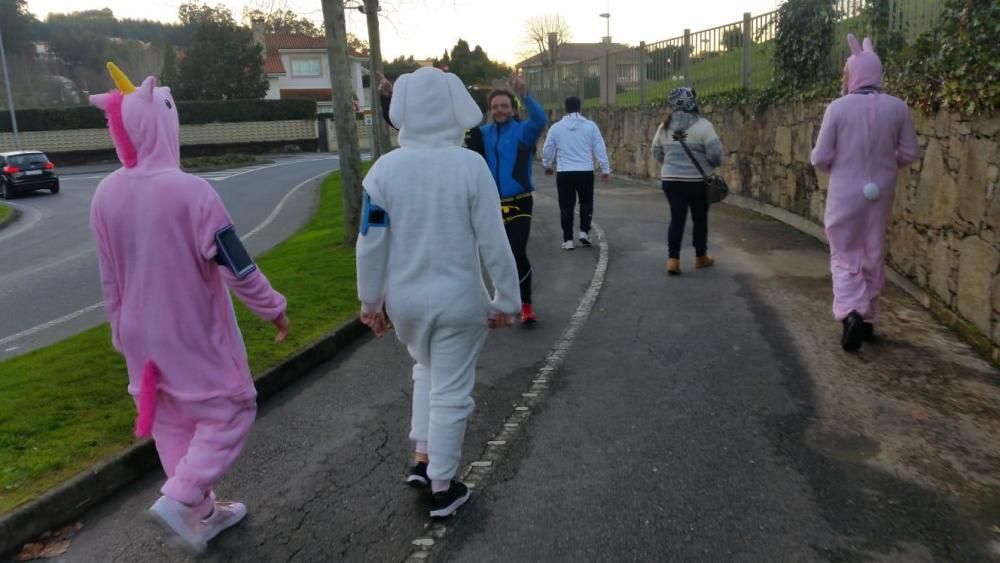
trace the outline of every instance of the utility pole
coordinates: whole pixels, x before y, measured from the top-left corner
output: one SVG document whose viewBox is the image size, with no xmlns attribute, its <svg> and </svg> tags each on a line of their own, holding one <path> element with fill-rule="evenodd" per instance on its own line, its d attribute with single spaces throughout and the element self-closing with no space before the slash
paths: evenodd
<svg viewBox="0 0 1000 563">
<path fill-rule="evenodd" d="M 352 95 L 353 91 L 349 69 L 344 0 L 322 0 L 322 6 L 327 44 L 334 109 L 334 115 L 339 155 L 339 164 L 342 180 L 342 190 L 344 209 L 344 244 L 352 246 L 356 242 L 360 226 L 362 198 L 360 150 Z"/>
<path fill-rule="evenodd" d="M 378 14 L 380 8 L 378 0 L 364 0 L 364 12 L 366 16 L 369 42 L 371 106 L 372 118 L 372 141 L 373 160 L 377 160 L 382 155 L 387 153 L 392 149 L 389 132 L 384 120 L 380 97 L 378 90 L 378 83 L 383 72 L 383 64 L 380 46 L 380 36 Z"/>
<path fill-rule="evenodd" d="M 15 109 L 15 103 L 12 94 L 7 63 L 2 36 L 2 32 L 0 32 L 0 63 L 2 63 L 6 92 L 6 96 L 9 109 L 13 135 L 14 135 L 15 145 L 18 150 L 22 149 L 17 123 Z"/>
</svg>

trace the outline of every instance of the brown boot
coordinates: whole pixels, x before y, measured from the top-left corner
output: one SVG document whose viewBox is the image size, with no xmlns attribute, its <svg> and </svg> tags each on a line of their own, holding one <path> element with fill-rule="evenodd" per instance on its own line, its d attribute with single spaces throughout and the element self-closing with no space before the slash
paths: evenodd
<svg viewBox="0 0 1000 563">
<path fill-rule="evenodd" d="M 669 258 L 667 264 L 667 271 L 669 275 L 677 275 L 681 274 L 680 264 L 679 259 L 675 258 Z"/>
<path fill-rule="evenodd" d="M 714 259 L 710 256 L 706 255 L 702 256 L 696 257 L 694 266 L 696 270 L 697 269 L 707 268 L 713 266 L 715 263 Z"/>
</svg>

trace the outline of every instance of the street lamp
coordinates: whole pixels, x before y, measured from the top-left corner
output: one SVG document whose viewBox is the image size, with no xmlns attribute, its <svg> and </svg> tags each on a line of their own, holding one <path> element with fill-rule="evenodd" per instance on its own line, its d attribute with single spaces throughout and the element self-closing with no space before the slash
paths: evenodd
<svg viewBox="0 0 1000 563">
<path fill-rule="evenodd" d="M 610 30 L 610 20 L 611 14 L 608 12 L 599 14 L 599 16 L 606 19 L 606 40 L 609 45 L 611 41 Z"/>
<path fill-rule="evenodd" d="M 2 63 L 4 79 L 5 83 L 7 100 L 11 117 L 12 131 L 14 135 L 15 145 L 18 150 L 22 149 L 17 125 L 15 111 L 15 107 L 10 84 L 7 62 L 2 39 L 2 32 L 0 32 L 0 63 Z"/>
</svg>

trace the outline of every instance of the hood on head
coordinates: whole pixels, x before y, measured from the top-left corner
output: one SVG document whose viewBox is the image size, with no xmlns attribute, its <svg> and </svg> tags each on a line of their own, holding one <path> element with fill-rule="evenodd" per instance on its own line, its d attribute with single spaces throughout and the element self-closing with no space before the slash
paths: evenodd
<svg viewBox="0 0 1000 563">
<path fill-rule="evenodd" d="M 864 87 L 870 87 L 881 88 L 883 84 L 882 64 L 872 45 L 870 38 L 865 38 L 860 46 L 857 39 L 853 34 L 848 34 L 848 41 L 852 54 L 847 60 L 846 64 L 847 72 L 847 86 L 845 94 L 853 92 Z"/>
<path fill-rule="evenodd" d="M 587 122 L 587 119 L 583 117 L 580 113 L 576 112 L 575 113 L 567 114 L 561 119 L 566 122 L 566 126 L 572 131 L 577 130 L 580 126 L 582 124 Z"/>
<path fill-rule="evenodd" d="M 462 145 L 466 129 L 476 126 L 482 121 L 483 113 L 462 82 L 456 75 L 431 67 L 425 67 L 399 77 L 395 83 L 389 109 L 390 119 L 400 130 L 399 139 L 400 145 L 406 147 L 438 148 Z"/>
<path fill-rule="evenodd" d="M 126 168 L 179 168 L 179 122 L 176 107 L 168 87 L 156 87 L 156 77 L 148 76 L 137 89 L 124 73 L 109 61 L 108 68 L 118 89 L 105 94 L 90 95 L 89 102 L 107 114 L 111 136 L 120 160 Z"/>
</svg>

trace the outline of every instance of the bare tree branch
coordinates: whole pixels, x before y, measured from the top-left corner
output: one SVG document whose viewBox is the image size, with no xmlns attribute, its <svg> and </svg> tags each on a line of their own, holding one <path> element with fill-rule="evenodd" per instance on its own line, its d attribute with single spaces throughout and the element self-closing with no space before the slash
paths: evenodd
<svg viewBox="0 0 1000 563">
<path fill-rule="evenodd" d="M 523 49 L 518 55 L 526 58 L 539 54 L 543 54 L 543 64 L 547 65 L 551 63 L 548 56 L 549 33 L 556 33 L 557 44 L 567 43 L 571 38 L 571 29 L 568 23 L 558 14 L 548 14 L 526 20 L 521 43 Z"/>
</svg>

